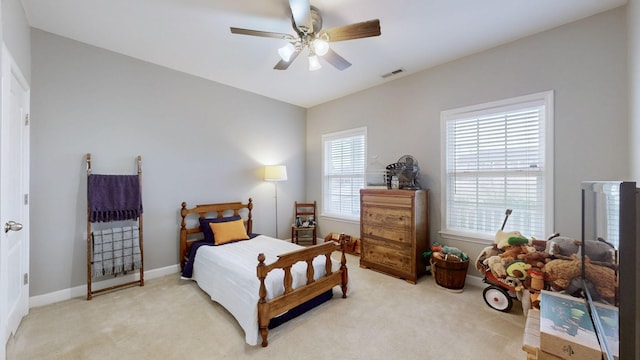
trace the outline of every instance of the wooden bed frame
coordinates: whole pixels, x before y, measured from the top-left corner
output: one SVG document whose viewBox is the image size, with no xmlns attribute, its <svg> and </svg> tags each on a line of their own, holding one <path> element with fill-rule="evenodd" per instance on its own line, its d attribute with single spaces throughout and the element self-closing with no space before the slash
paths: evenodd
<svg viewBox="0 0 640 360">
<path fill-rule="evenodd" d="M 311 300 L 340 284 L 342 292 L 342 298 L 347 298 L 348 270 L 346 266 L 345 247 L 345 242 L 342 236 L 338 242 L 330 241 L 280 255 L 275 263 L 265 264 L 265 257 L 263 253 L 258 254 L 256 271 L 260 284 L 258 310 L 258 320 L 263 347 L 268 346 L 268 326 L 271 319 L 304 303 Z M 241 211 L 248 210 L 247 218 L 244 220 L 248 233 L 252 233 L 252 212 L 253 205 L 251 197 L 246 205 L 240 202 L 198 205 L 192 208 L 187 208 L 186 202 L 182 202 L 180 214 L 182 218 L 180 232 L 180 264 L 183 269 L 193 241 L 202 240 L 202 235 L 199 224 L 187 228 L 186 217 L 192 214 L 197 214 L 199 218 L 211 218 L 214 212 L 216 217 L 241 215 Z M 264 281 L 268 273 L 275 269 L 282 269 L 284 273 L 283 284 L 285 289 L 283 295 L 267 300 L 267 293 Z M 292 288 L 292 280 L 291 267 L 300 260 L 307 263 L 306 284 L 295 289 Z M 325 255 L 325 263 L 326 275 L 314 281 L 314 269 L 312 265 L 313 258 L 321 255 Z M 331 254 L 335 251 L 342 251 L 339 271 L 332 272 Z"/>
</svg>

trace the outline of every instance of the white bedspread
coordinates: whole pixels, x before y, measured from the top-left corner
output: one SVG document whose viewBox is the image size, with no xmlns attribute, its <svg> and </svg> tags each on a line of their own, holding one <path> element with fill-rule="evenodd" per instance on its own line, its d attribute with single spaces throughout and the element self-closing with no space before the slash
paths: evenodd
<svg viewBox="0 0 640 360">
<path fill-rule="evenodd" d="M 259 289 L 260 283 L 256 274 L 257 258 L 259 253 L 264 253 L 266 257 L 265 264 L 269 264 L 277 260 L 277 256 L 302 248 L 301 246 L 282 240 L 260 235 L 251 240 L 241 241 L 220 246 L 203 246 L 199 248 L 196 254 L 193 267 L 193 279 L 198 283 L 199 287 L 209 294 L 213 300 L 225 307 L 236 319 L 245 332 L 246 342 L 250 345 L 258 345 L 259 333 L 257 304 L 259 299 Z M 284 273 L 280 268 L 270 272 L 265 281 L 268 300 L 280 295 L 285 291 L 282 282 Z M 306 284 L 306 263 L 299 262 L 292 267 L 293 283 L 294 288 Z M 315 280 L 325 275 L 325 256 L 319 256 L 313 260 Z M 339 262 L 332 258 L 332 267 L 336 272 L 339 268 Z"/>
</svg>

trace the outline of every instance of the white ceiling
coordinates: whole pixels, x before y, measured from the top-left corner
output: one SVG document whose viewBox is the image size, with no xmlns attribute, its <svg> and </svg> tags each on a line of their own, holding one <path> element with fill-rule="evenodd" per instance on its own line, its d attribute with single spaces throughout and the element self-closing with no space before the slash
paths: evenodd
<svg viewBox="0 0 640 360">
<path fill-rule="evenodd" d="M 380 19 L 382 36 L 332 43 L 331 47 L 354 65 L 341 72 L 322 60 L 322 70 L 309 72 L 303 52 L 285 72 L 272 69 L 279 60 L 277 49 L 287 43 L 279 39 L 230 34 L 229 27 L 236 27 L 293 34 L 287 0 L 37 0 L 22 0 L 29 22 L 32 27 L 173 69 L 303 107 L 310 107 L 355 92 L 520 38 L 623 5 L 627 0 L 322 0 L 310 1 L 321 10 L 324 29 L 372 19 Z M 400 68 L 407 72 L 384 79 L 380 76 Z"/>
</svg>

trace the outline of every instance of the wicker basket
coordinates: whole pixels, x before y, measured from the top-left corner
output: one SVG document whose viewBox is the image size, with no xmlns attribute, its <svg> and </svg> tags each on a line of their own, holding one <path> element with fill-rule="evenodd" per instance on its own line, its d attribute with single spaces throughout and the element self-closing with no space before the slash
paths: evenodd
<svg viewBox="0 0 640 360">
<path fill-rule="evenodd" d="M 435 276 L 436 284 L 444 288 L 461 292 L 464 287 L 469 263 L 469 260 L 461 261 L 451 261 L 434 258 L 432 256 L 431 262 L 433 271 Z"/>
</svg>

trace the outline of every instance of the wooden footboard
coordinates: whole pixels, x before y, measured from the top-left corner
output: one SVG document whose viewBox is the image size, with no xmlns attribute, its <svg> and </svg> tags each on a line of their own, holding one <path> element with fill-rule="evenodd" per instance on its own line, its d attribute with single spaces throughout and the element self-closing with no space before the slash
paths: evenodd
<svg viewBox="0 0 640 360">
<path fill-rule="evenodd" d="M 347 297 L 348 272 L 346 264 L 345 249 L 345 243 L 341 237 L 339 243 L 331 241 L 284 254 L 279 256 L 278 260 L 270 264 L 264 264 L 265 258 L 264 254 L 259 254 L 258 258 L 257 273 L 260 283 L 258 310 L 258 319 L 263 348 L 268 345 L 268 326 L 271 319 L 339 285 L 341 286 L 343 299 Z M 268 301 L 265 283 L 265 279 L 268 273 L 275 269 L 282 269 L 284 273 L 283 285 L 285 290 L 283 294 Z M 299 261 L 306 262 L 307 266 L 306 276 L 307 280 L 305 285 L 294 289 L 292 287 L 293 278 L 291 272 L 291 267 Z M 314 257 L 325 255 L 325 265 L 326 275 L 314 281 L 314 269 L 312 264 Z M 342 252 L 339 271 L 333 272 L 331 254 L 337 250 Z"/>
</svg>

